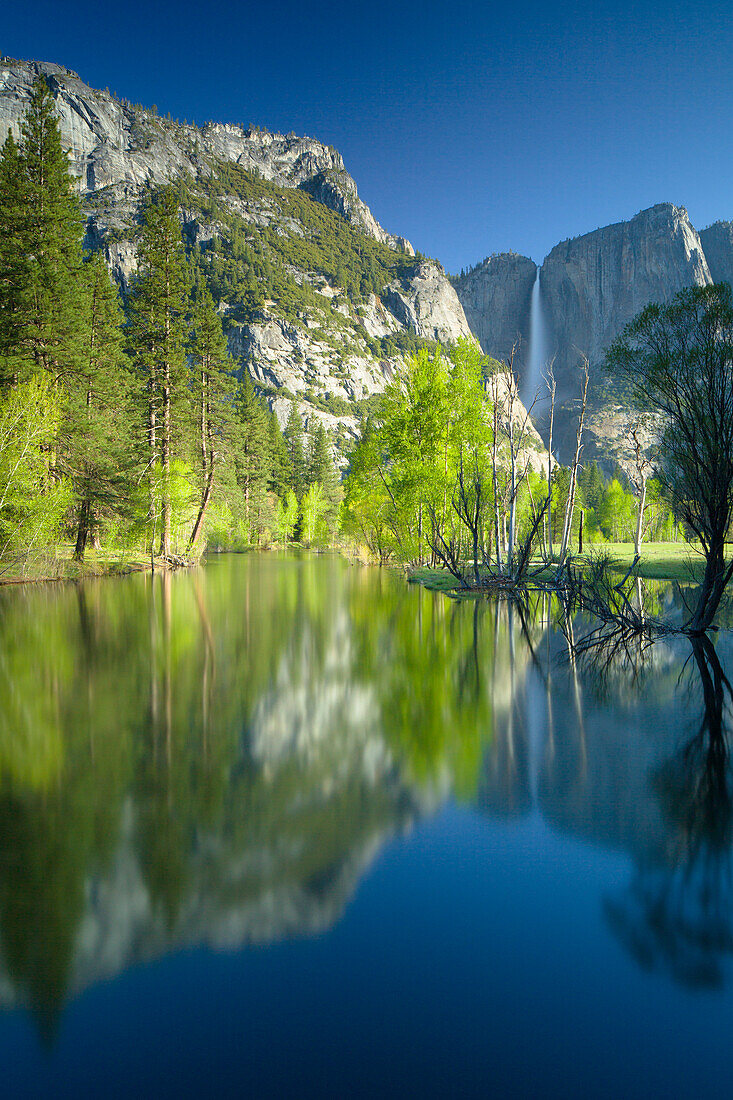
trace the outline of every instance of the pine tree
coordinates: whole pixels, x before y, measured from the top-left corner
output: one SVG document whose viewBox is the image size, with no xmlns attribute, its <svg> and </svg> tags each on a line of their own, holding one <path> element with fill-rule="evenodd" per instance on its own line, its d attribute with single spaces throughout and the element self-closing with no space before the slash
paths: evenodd
<svg viewBox="0 0 733 1100">
<path fill-rule="evenodd" d="M 291 472 L 291 486 L 299 502 L 307 488 L 308 476 L 308 471 L 304 449 L 303 424 L 294 402 L 292 402 L 288 420 L 284 432 L 284 437 L 290 462 Z"/>
<path fill-rule="evenodd" d="M 0 353 L 13 363 L 12 375 L 22 377 L 46 369 L 57 379 L 66 379 L 76 371 L 83 357 L 84 282 L 82 263 L 83 222 L 66 154 L 62 147 L 53 98 L 43 77 L 33 83 L 26 116 L 22 123 L 19 148 L 9 137 L 4 146 L 0 174 L 0 201 L 3 217 L 3 230 L 0 248 Z"/>
<path fill-rule="evenodd" d="M 254 529 L 260 530 L 268 484 L 271 476 L 272 459 L 271 450 L 271 426 L 266 407 L 256 392 L 249 372 L 244 369 L 237 396 L 236 408 L 239 433 L 236 464 L 237 470 L 237 480 L 244 497 L 244 518 L 246 538 L 249 542 Z"/>
<path fill-rule="evenodd" d="M 605 492 L 605 481 L 598 465 L 597 461 L 592 461 L 578 473 L 578 482 L 583 492 L 583 500 L 587 507 L 597 510 L 601 503 Z"/>
<path fill-rule="evenodd" d="M 329 536 L 333 534 L 337 526 L 339 506 L 342 494 L 328 439 L 328 433 L 320 420 L 310 440 L 308 468 L 308 479 L 310 487 L 318 483 L 322 487 L 323 504 L 321 515 Z"/>
<path fill-rule="evenodd" d="M 288 448 L 276 415 L 274 411 L 269 412 L 269 452 L 270 464 L 269 487 L 281 500 L 286 495 L 292 479 L 292 468 Z"/>
<path fill-rule="evenodd" d="M 24 303 L 24 291 L 29 279 L 28 267 L 30 260 L 23 246 L 22 238 L 28 210 L 27 188 L 19 153 L 12 131 L 9 131 L 0 156 L 0 254 L 0 380 L 6 384 L 17 379 L 19 346 L 21 333 L 21 307 Z"/>
<path fill-rule="evenodd" d="M 212 494 L 215 476 L 224 466 L 232 444 L 232 426 L 231 403 L 234 387 L 226 339 L 219 316 L 210 293 L 201 280 L 200 273 L 196 273 L 196 281 L 192 303 L 191 364 L 193 375 L 192 389 L 197 403 L 197 436 L 199 455 L 199 480 L 200 504 L 189 542 L 189 550 L 193 548 L 199 537 Z"/>
<path fill-rule="evenodd" d="M 144 212 L 142 230 L 138 249 L 139 275 L 132 289 L 130 304 L 131 321 L 130 330 L 132 354 L 147 387 L 147 431 L 150 474 L 150 516 L 154 537 L 158 514 L 155 496 L 155 472 L 160 471 L 160 514 L 161 530 L 160 553 L 164 558 L 170 555 L 171 523 L 171 459 L 174 440 L 178 451 L 182 449 L 191 412 L 187 383 L 186 354 L 189 288 L 176 194 L 171 188 L 165 188 L 152 198 Z"/>
<path fill-rule="evenodd" d="M 75 557 L 82 561 L 89 537 L 96 534 L 101 517 L 129 516 L 133 503 L 140 433 L 137 424 L 138 406 L 133 397 L 133 381 L 123 348 L 122 315 L 118 296 L 101 253 L 95 253 L 84 266 L 86 315 L 83 319 L 86 345 L 84 359 L 68 386 L 68 399 L 62 439 L 62 460 L 69 473 L 74 492 L 77 515 Z"/>
</svg>

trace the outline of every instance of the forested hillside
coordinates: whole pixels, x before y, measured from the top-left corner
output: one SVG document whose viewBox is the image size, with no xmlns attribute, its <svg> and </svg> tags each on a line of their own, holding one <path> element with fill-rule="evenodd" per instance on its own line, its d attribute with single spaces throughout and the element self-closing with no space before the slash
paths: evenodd
<svg viewBox="0 0 733 1100">
<path fill-rule="evenodd" d="M 224 319 L 231 355 L 248 368 L 284 427 L 290 412 L 290 396 L 295 395 L 305 425 L 321 421 L 330 432 L 340 461 L 348 437 L 356 435 L 361 401 L 382 390 L 407 353 L 426 342 L 451 341 L 470 333 L 462 308 L 440 265 L 418 256 L 404 238 L 386 233 L 362 201 L 337 151 L 311 138 L 271 133 L 254 126 L 210 122 L 201 127 L 160 116 L 154 107 L 148 109 L 87 86 L 77 75 L 57 65 L 4 59 L 0 64 L 0 138 L 9 127 L 17 138 L 34 79 L 43 77 L 49 89 L 86 221 L 85 245 L 103 252 L 124 296 L 135 273 L 142 211 L 154 189 L 172 184 L 181 204 L 187 251 L 199 258 L 204 278 Z"/>
</svg>

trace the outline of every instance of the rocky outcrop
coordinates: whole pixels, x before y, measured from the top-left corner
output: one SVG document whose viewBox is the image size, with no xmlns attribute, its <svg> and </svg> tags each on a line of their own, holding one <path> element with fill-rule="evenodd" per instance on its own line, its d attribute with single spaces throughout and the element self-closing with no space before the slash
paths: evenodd
<svg viewBox="0 0 733 1100">
<path fill-rule="evenodd" d="M 160 117 L 157 113 L 88 86 L 74 72 L 54 63 L 0 59 L 0 141 L 10 128 L 17 138 L 33 81 L 39 74 L 46 77 L 55 99 L 63 142 L 69 148 L 72 172 L 79 180 L 79 191 L 86 204 L 93 205 L 95 196 L 120 219 L 128 216 L 145 185 L 162 184 L 177 176 L 209 171 L 217 160 L 231 161 L 282 187 L 301 187 L 356 226 L 391 247 L 413 254 L 412 246 L 402 237 L 391 236 L 382 228 L 358 196 L 356 185 L 345 169 L 341 155 L 335 149 L 309 137 L 273 133 L 257 128 L 211 122 L 201 127 Z"/>
<path fill-rule="evenodd" d="M 597 369 L 609 344 L 632 318 L 650 302 L 668 300 L 685 287 L 710 284 L 712 280 L 700 239 L 684 208 L 665 203 L 643 211 L 627 222 L 621 222 L 559 244 L 553 248 L 542 265 L 540 283 L 552 345 L 556 356 L 555 368 L 558 385 L 558 400 L 563 403 L 573 398 L 577 389 L 575 375 L 580 353 L 587 355 L 593 370 Z"/>
<path fill-rule="evenodd" d="M 434 261 L 402 262 L 415 253 L 407 239 L 386 233 L 360 198 L 337 150 L 314 139 L 213 122 L 201 127 L 162 118 L 154 111 L 89 87 L 74 73 L 57 64 L 0 60 L 0 141 L 9 127 L 18 136 L 34 79 L 43 74 L 53 92 L 61 131 L 87 219 L 86 247 L 102 251 L 123 293 L 135 276 L 137 261 L 133 227 L 146 188 L 184 177 L 206 200 L 181 215 L 188 245 L 216 251 L 222 241 L 230 257 L 232 233 L 271 254 L 283 278 L 306 288 L 298 303 L 268 300 L 245 325 L 235 307 L 223 301 L 220 308 L 227 319 L 230 350 L 265 390 L 278 415 L 286 418 L 294 396 L 306 424 L 313 418 L 322 420 L 332 432 L 341 462 L 348 440 L 357 431 L 359 410 L 347 406 L 381 391 L 415 341 L 407 333 L 423 339 L 450 342 L 471 333 L 462 308 L 440 265 Z M 320 246 L 319 225 L 299 202 L 283 203 L 281 189 L 296 189 L 394 252 L 393 277 L 385 260 L 385 285 L 359 302 L 317 269 L 307 271 L 295 245 L 284 258 L 271 247 L 272 234 L 285 241 L 309 241 L 309 259 Z M 207 182 L 223 161 L 252 173 L 249 187 L 216 186 L 214 201 Z M 350 287 L 359 286 L 359 250 L 343 239 L 353 249 Z M 330 223 L 328 249 L 340 231 Z"/>
<path fill-rule="evenodd" d="M 704 251 L 711 277 L 715 283 L 726 282 L 733 284 L 733 222 L 725 221 L 718 221 L 700 232 L 700 238 Z"/>
<path fill-rule="evenodd" d="M 389 284 L 382 293 L 382 301 L 400 324 L 415 332 L 420 337 L 445 343 L 451 343 L 462 337 L 471 335 L 471 331 L 461 304 L 455 291 L 446 278 L 440 266 L 431 261 L 422 261 L 412 276 Z"/>
<path fill-rule="evenodd" d="M 733 279 L 733 225 L 720 222 L 698 235 L 683 207 L 662 203 L 643 211 L 632 218 L 557 244 L 541 266 L 539 304 L 543 314 L 543 324 L 535 324 L 536 333 L 544 329 L 545 355 L 554 355 L 558 406 L 554 440 L 561 457 L 567 458 L 573 446 L 575 427 L 574 405 L 579 391 L 578 364 L 586 354 L 591 366 L 591 390 L 596 386 L 606 348 L 636 314 L 652 301 L 667 302 L 684 287 L 708 285 L 715 280 Z M 532 260 L 511 254 L 494 256 L 453 281 L 471 326 L 487 353 L 505 357 L 518 335 L 522 340 L 525 352 L 519 356 L 520 372 L 532 353 L 530 348 L 532 287 L 536 268 Z M 536 421 L 543 427 L 546 414 L 543 404 L 536 406 Z"/>
<path fill-rule="evenodd" d="M 299 185 L 318 201 L 339 213 L 346 219 L 385 244 L 409 255 L 415 255 L 412 245 L 406 238 L 386 233 L 378 223 L 365 203 L 359 198 L 355 182 L 341 165 L 340 169 L 336 168 L 321 172 Z"/>
<path fill-rule="evenodd" d="M 519 341 L 522 352 L 528 348 L 530 329 L 530 310 L 532 291 L 537 269 L 536 264 L 530 258 L 514 253 L 501 253 L 489 257 L 463 275 L 454 279 L 453 283 L 471 329 L 486 353 L 501 361 L 509 356 L 513 345 Z"/>
</svg>

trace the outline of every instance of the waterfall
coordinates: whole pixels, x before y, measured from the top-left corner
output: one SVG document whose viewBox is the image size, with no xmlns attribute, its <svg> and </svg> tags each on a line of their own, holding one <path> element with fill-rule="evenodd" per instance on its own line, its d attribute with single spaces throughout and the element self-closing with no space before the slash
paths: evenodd
<svg viewBox="0 0 733 1100">
<path fill-rule="evenodd" d="M 530 405 L 539 392 L 540 401 L 545 397 L 543 375 L 549 356 L 548 340 L 540 287 L 540 267 L 538 267 L 531 297 L 529 345 L 526 370 L 521 387 L 521 397 L 526 406 Z"/>
</svg>

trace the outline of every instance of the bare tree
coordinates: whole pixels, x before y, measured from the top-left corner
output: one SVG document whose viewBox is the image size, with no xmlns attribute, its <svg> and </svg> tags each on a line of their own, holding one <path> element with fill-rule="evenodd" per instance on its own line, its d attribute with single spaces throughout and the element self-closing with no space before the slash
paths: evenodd
<svg viewBox="0 0 733 1100">
<path fill-rule="evenodd" d="M 554 372 L 554 357 L 548 362 L 545 378 L 550 398 L 547 482 L 548 495 L 547 500 L 548 560 L 552 562 L 553 552 L 552 519 L 552 454 L 556 383 Z"/>
<path fill-rule="evenodd" d="M 660 415 L 664 426 L 659 449 L 658 475 L 679 516 L 700 541 L 705 557 L 705 569 L 695 608 L 684 628 L 691 634 L 702 633 L 712 624 L 724 591 L 733 574 L 733 560 L 726 560 L 725 541 L 733 516 L 733 303 L 729 283 L 684 289 L 669 304 L 647 306 L 613 344 L 606 355 L 607 368 L 626 390 L 634 407 Z"/>
<path fill-rule="evenodd" d="M 647 481 L 653 471 L 653 465 L 646 455 L 641 441 L 640 434 L 643 427 L 643 418 L 639 417 L 628 431 L 628 438 L 633 450 L 633 466 L 628 475 L 638 500 L 637 523 L 635 533 L 635 555 L 639 557 L 643 531 L 643 521 L 646 499 Z"/>
<path fill-rule="evenodd" d="M 527 476 L 529 468 L 529 457 L 526 446 L 528 432 L 531 425 L 531 414 L 536 403 L 536 396 L 529 407 L 524 407 L 520 402 L 518 381 L 514 369 L 514 361 L 517 345 L 512 346 L 510 357 L 505 361 L 506 394 L 502 404 L 502 410 L 509 451 L 509 466 L 507 488 L 507 505 L 509 525 L 506 547 L 506 571 L 511 572 L 515 555 L 517 527 L 517 507 L 519 491 Z"/>
<path fill-rule="evenodd" d="M 502 562 L 498 478 L 498 447 L 500 402 L 499 395 L 499 375 L 494 373 L 491 380 L 492 410 L 492 483 L 494 502 L 494 520 L 497 568 L 501 574 L 502 568 Z"/>
<path fill-rule="evenodd" d="M 559 555 L 559 566 L 561 569 L 567 554 L 571 531 L 577 484 L 577 476 L 583 445 L 583 436 L 589 377 L 589 364 L 587 356 L 582 355 L 582 364 L 581 404 L 576 435 L 576 446 L 571 471 L 571 476 L 568 496 L 565 513 L 562 537 Z"/>
</svg>

